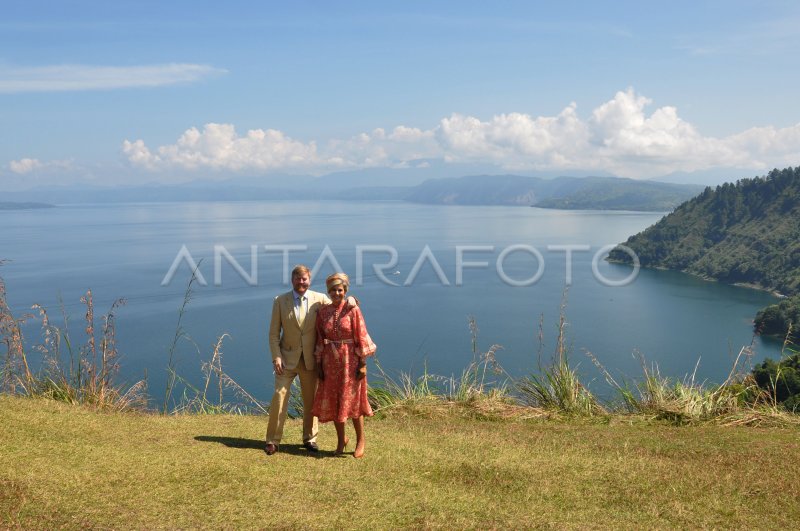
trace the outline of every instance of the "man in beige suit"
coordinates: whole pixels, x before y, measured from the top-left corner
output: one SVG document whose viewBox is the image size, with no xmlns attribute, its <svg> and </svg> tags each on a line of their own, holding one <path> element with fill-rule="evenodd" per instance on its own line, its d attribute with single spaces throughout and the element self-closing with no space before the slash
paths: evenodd
<svg viewBox="0 0 800 531">
<path fill-rule="evenodd" d="M 278 449 L 283 433 L 284 424 L 287 416 L 291 385 L 295 378 L 299 376 L 303 405 L 303 447 L 312 452 L 318 452 L 316 440 L 318 431 L 318 419 L 311 414 L 312 407 L 317 385 L 317 376 L 314 353 L 316 338 L 315 322 L 317 310 L 331 300 L 324 294 L 309 290 L 312 275 L 305 265 L 297 265 L 292 272 L 292 282 L 293 290 L 278 296 L 274 299 L 269 332 L 269 343 L 275 375 L 275 389 L 270 408 L 265 450 L 268 455 L 273 455 Z"/>
<path fill-rule="evenodd" d="M 315 322 L 317 309 L 329 300 L 324 294 L 308 290 L 312 276 L 306 266 L 298 265 L 292 270 L 292 284 L 293 290 L 278 296 L 274 299 L 269 331 L 269 344 L 275 376 L 275 388 L 270 408 L 268 427 L 266 437 L 266 453 L 271 456 L 278 450 L 287 416 L 291 385 L 295 377 L 299 377 L 303 403 L 303 445 L 310 451 L 318 451 L 316 440 L 318 429 L 317 419 L 311 415 L 311 411 L 317 383 L 314 353 L 316 338 Z"/>
</svg>

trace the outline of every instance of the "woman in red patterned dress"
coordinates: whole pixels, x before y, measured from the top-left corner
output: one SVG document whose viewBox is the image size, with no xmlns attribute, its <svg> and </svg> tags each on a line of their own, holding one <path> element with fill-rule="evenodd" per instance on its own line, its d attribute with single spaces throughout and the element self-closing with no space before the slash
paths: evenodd
<svg viewBox="0 0 800 531">
<path fill-rule="evenodd" d="M 319 380 L 311 413 L 322 422 L 333 421 L 336 428 L 338 443 L 335 455 L 342 455 L 349 441 L 345 435 L 345 423 L 348 418 L 352 419 L 357 439 L 354 457 L 362 458 L 365 450 L 364 417 L 373 415 L 367 396 L 366 357 L 373 355 L 377 348 L 368 334 L 360 307 L 347 305 L 345 299 L 349 286 L 349 277 L 343 273 L 335 273 L 326 278 L 326 287 L 332 302 L 319 309 L 316 318 L 317 340 L 315 352 Z"/>
</svg>

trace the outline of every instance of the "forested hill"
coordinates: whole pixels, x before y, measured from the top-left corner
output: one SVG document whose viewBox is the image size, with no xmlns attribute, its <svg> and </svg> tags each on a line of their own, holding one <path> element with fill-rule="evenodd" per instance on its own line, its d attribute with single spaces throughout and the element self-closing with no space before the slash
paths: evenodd
<svg viewBox="0 0 800 531">
<path fill-rule="evenodd" d="M 435 179 L 426 181 L 411 189 L 404 200 L 418 203 L 465 205 L 503 205 L 534 206 L 543 208 L 613 210 L 665 211 L 670 210 L 701 191 L 703 187 L 695 185 L 683 185 L 610 177 L 559 177 L 551 179 L 513 175 L 479 175 L 457 178 Z"/>
<path fill-rule="evenodd" d="M 682 271 L 728 283 L 745 283 L 791 295 L 800 295 L 800 167 L 773 171 L 763 177 L 739 180 L 736 184 L 727 183 L 714 189 L 708 187 L 699 195 L 681 205 L 654 225 L 628 239 L 624 244 L 635 251 L 643 267 L 660 267 Z M 617 248 L 609 256 L 609 260 L 630 263 L 632 257 Z"/>
</svg>

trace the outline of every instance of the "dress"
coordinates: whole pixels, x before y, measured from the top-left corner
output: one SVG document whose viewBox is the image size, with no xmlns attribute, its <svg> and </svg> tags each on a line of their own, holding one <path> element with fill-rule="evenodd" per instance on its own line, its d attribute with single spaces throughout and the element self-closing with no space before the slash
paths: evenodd
<svg viewBox="0 0 800 531">
<path fill-rule="evenodd" d="M 315 355 L 317 363 L 322 363 L 325 378 L 319 381 L 314 400 L 312 414 L 322 422 L 334 421 L 343 422 L 350 418 L 374 415 L 367 398 L 367 377 L 357 380 L 356 373 L 359 360 L 374 354 L 376 348 L 367 331 L 362 313 L 359 307 L 348 307 L 345 303 L 338 307 L 328 304 L 318 310 L 316 318 L 317 337 Z"/>
</svg>

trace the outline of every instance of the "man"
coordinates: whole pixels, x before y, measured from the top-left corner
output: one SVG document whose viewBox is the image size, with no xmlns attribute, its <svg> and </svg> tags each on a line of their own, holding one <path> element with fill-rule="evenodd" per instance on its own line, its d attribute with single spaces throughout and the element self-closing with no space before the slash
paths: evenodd
<svg viewBox="0 0 800 531">
<path fill-rule="evenodd" d="M 310 453 L 319 451 L 316 441 L 318 430 L 318 420 L 311 413 L 317 382 L 314 352 L 316 341 L 316 331 L 315 324 L 317 310 L 324 304 L 330 303 L 330 299 L 324 294 L 309 290 L 311 279 L 310 269 L 303 265 L 298 265 L 292 271 L 292 284 L 293 290 L 278 296 L 274 299 L 269 332 L 269 343 L 275 376 L 275 389 L 270 408 L 265 450 L 268 455 L 272 455 L 278 451 L 288 410 L 291 385 L 295 378 L 299 376 L 303 405 L 303 445 Z M 347 304 L 354 305 L 354 299 L 350 297 Z"/>
</svg>

